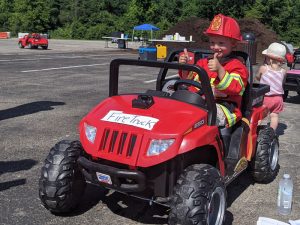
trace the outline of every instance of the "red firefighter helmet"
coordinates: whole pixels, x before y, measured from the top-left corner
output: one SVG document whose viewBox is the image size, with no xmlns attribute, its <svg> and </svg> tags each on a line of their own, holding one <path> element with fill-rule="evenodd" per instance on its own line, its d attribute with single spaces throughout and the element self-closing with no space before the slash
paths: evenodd
<svg viewBox="0 0 300 225">
<path fill-rule="evenodd" d="M 240 28 L 236 20 L 230 17 L 222 15 L 223 14 L 217 14 L 213 19 L 209 27 L 204 33 L 207 35 L 216 35 L 228 37 L 233 39 L 241 41 L 242 39 L 241 33 L 240 32 Z"/>
</svg>

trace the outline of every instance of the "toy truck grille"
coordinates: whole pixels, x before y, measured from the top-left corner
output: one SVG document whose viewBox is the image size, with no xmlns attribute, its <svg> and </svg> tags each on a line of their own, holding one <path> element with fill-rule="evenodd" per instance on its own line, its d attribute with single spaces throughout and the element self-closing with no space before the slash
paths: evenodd
<svg viewBox="0 0 300 225">
<path fill-rule="evenodd" d="M 130 157 L 136 152 L 134 151 L 138 151 L 139 145 L 138 143 L 140 143 L 142 137 L 132 133 L 124 132 L 116 130 L 112 130 L 108 128 L 104 130 L 101 140 L 99 150 L 102 153 L 108 153 Z"/>
</svg>

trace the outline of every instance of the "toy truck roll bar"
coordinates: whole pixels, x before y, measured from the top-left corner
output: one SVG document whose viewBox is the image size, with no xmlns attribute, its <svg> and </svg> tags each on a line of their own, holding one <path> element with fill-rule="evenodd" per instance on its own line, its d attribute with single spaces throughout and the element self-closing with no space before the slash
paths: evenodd
<svg viewBox="0 0 300 225">
<path fill-rule="evenodd" d="M 111 61 L 110 66 L 109 89 L 109 95 L 110 97 L 118 95 L 118 87 L 119 69 L 120 65 L 132 65 L 150 67 L 169 69 L 186 70 L 195 72 L 199 75 L 201 82 L 203 92 L 207 106 L 208 113 L 207 124 L 211 126 L 211 125 L 215 125 L 216 121 L 216 106 L 208 75 L 205 70 L 200 67 L 193 65 L 187 64 L 183 64 L 168 62 L 164 62 L 144 60 L 125 59 L 119 58 L 121 59 L 115 59 Z M 164 76 L 158 76 L 157 83 L 163 83 Z M 157 90 L 160 91 L 162 90 Z"/>
</svg>

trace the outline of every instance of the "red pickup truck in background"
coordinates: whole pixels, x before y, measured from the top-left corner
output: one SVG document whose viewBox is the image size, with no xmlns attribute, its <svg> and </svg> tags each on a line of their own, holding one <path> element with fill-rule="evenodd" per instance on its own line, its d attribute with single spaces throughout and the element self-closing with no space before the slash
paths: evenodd
<svg viewBox="0 0 300 225">
<path fill-rule="evenodd" d="M 28 46 L 28 48 L 32 49 L 36 49 L 40 46 L 43 49 L 48 49 L 48 39 L 37 33 L 29 33 L 29 34 L 24 36 L 20 38 L 19 37 L 18 45 L 20 48 L 24 48 L 24 47 Z"/>
</svg>

